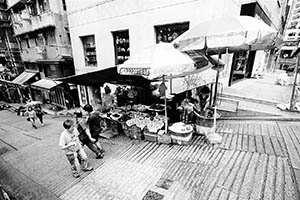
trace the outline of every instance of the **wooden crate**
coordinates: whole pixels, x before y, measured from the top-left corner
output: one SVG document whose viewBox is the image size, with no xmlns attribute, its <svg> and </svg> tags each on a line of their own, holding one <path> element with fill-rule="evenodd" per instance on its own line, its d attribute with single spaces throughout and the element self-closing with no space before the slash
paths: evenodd
<svg viewBox="0 0 300 200">
<path fill-rule="evenodd" d="M 150 132 L 146 126 L 143 131 L 144 136 L 145 140 L 153 142 L 157 142 L 157 133 L 153 132 Z"/>
</svg>

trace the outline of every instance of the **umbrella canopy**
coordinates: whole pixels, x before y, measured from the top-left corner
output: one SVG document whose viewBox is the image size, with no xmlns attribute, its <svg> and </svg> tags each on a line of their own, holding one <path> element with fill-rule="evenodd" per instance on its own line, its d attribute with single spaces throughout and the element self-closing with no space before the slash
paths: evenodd
<svg viewBox="0 0 300 200">
<path fill-rule="evenodd" d="M 118 66 L 118 72 L 122 75 L 136 75 L 143 76 L 149 79 L 152 79 L 164 75 L 171 74 L 171 73 L 175 75 L 184 72 L 191 71 L 195 70 L 194 62 L 189 56 L 184 53 L 182 53 L 173 47 L 173 45 L 169 43 L 159 43 L 144 49 L 139 53 L 133 56 L 128 60 L 122 64 Z"/>
<path fill-rule="evenodd" d="M 41 105 L 43 103 L 39 101 L 31 101 L 29 102 L 24 106 L 28 107 L 37 105 Z"/>
<path fill-rule="evenodd" d="M 174 46 L 183 51 L 200 50 L 205 50 L 209 54 L 216 54 L 220 52 L 224 53 L 228 48 L 229 52 L 233 52 L 243 50 L 260 50 L 265 49 L 274 44 L 275 40 L 277 36 L 277 31 L 263 22 L 264 21 L 248 16 L 224 16 L 226 17 L 216 18 L 202 22 L 186 32 L 173 41 Z"/>
</svg>

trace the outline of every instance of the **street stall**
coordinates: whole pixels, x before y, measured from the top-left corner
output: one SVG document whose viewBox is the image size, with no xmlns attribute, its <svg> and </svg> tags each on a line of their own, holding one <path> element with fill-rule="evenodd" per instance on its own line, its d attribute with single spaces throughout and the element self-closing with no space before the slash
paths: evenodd
<svg viewBox="0 0 300 200">
<path fill-rule="evenodd" d="M 151 93 L 157 97 L 150 106 L 140 105 L 134 105 L 129 112 L 128 118 L 122 125 L 123 130 L 126 135 L 135 139 L 143 139 L 154 142 L 165 143 L 170 143 L 186 145 L 190 143 L 194 132 L 195 132 L 193 119 L 189 115 L 195 106 L 188 100 L 193 99 L 192 95 L 188 96 L 189 93 L 215 81 L 216 71 L 211 69 L 213 65 L 209 64 L 209 59 L 203 55 L 202 57 L 207 60 L 206 66 L 200 66 L 196 69 L 195 61 L 187 55 L 176 50 L 171 44 L 159 43 L 140 52 L 139 54 L 135 55 L 123 64 L 118 66 L 118 73 L 123 74 L 137 76 L 143 76 L 152 81 L 152 86 L 157 89 Z M 210 97 L 210 104 L 212 100 Z"/>
<path fill-rule="evenodd" d="M 247 16 L 223 16 L 204 21 L 200 23 L 191 29 L 187 31 L 173 41 L 174 46 L 180 51 L 188 53 L 202 53 L 206 55 L 213 55 L 215 54 L 220 55 L 226 53 L 228 61 L 229 53 L 239 53 L 242 51 L 252 51 L 270 49 L 275 43 L 278 32 L 274 29 L 266 24 L 262 21 L 253 17 Z M 217 70 L 215 87 L 214 91 L 215 95 L 214 94 L 213 108 L 215 112 L 213 114 L 213 128 L 206 135 L 211 142 L 220 142 L 220 138 L 215 131 L 217 115 L 217 101 L 218 81 L 220 72 L 224 65 Z M 199 122 L 198 125 L 199 130 L 206 124 L 206 118 L 200 113 L 194 112 L 197 116 Z M 218 59 L 214 66 L 221 66 Z M 232 71 L 234 67 L 230 70 L 232 75 Z"/>
</svg>

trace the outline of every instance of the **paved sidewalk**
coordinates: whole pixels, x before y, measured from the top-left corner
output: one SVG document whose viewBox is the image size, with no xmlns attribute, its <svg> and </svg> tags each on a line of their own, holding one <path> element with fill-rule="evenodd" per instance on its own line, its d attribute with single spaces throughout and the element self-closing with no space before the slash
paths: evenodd
<svg viewBox="0 0 300 200">
<path fill-rule="evenodd" d="M 223 91 L 223 97 L 233 99 L 239 101 L 239 106 L 237 107 L 241 110 L 246 110 L 259 113 L 264 113 L 270 116 L 281 116 L 284 118 L 300 118 L 300 114 L 297 112 L 283 111 L 277 108 L 275 104 L 284 103 L 289 103 L 290 101 L 292 90 L 292 85 L 285 86 L 277 85 L 275 83 L 276 79 L 280 73 L 285 73 L 279 69 L 276 72 L 266 72 L 262 79 L 245 79 L 238 82 L 229 87 L 225 87 Z"/>
</svg>

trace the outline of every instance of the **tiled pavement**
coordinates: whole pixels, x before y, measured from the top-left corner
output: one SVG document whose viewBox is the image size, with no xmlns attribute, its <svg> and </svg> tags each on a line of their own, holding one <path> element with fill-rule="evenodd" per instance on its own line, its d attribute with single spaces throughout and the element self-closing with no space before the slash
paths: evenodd
<svg viewBox="0 0 300 200">
<path fill-rule="evenodd" d="M 201 135 L 194 138 L 190 146 L 166 145 L 142 141 L 132 140 L 125 137 L 118 137 L 102 141 L 107 151 L 104 160 L 96 160 L 89 150 L 92 165 L 96 168 L 93 172 L 83 173 L 79 179 L 75 179 L 71 176 L 69 166 L 57 143 L 60 127 L 57 122 L 61 123 L 62 119 L 50 122 L 49 118 L 48 128 L 42 128 L 35 130 L 27 127 L 17 130 L 21 121 L 9 128 L 5 127 L 9 132 L 0 132 L 0 138 L 11 141 L 18 150 L 6 154 L 2 157 L 7 166 L 12 166 L 29 179 L 61 199 L 128 199 L 132 200 L 151 199 L 144 196 L 151 192 L 156 194 L 156 199 L 181 199 L 209 199 L 213 200 L 234 199 L 276 199 L 289 200 L 298 199 L 296 180 L 300 184 L 300 138 L 297 133 L 300 128 L 299 122 L 251 121 L 235 121 L 231 120 L 219 121 L 217 131 L 223 134 L 223 143 L 219 145 L 209 146 Z M 23 145 L 9 137 L 18 136 L 17 141 L 24 141 Z M 8 123 L 1 123 L 4 127 Z"/>
</svg>

